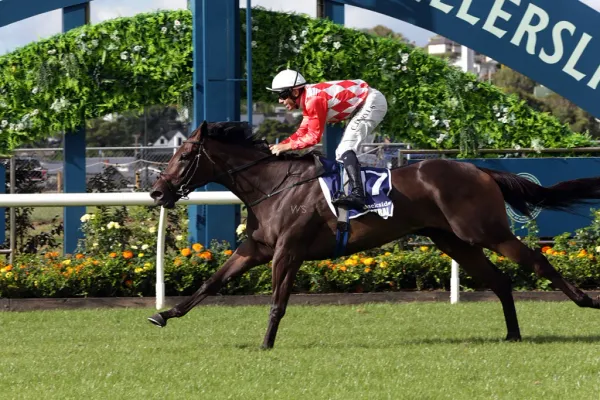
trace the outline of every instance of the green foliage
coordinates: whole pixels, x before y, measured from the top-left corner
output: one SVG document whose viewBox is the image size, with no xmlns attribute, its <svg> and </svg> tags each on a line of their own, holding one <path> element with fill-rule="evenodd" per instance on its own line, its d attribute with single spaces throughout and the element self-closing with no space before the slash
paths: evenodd
<svg viewBox="0 0 600 400">
<path fill-rule="evenodd" d="M 138 15 L 132 18 L 121 18 L 90 26 L 84 26 L 46 40 L 30 44 L 14 52 L 0 58 L 0 151 L 7 152 L 22 144 L 37 140 L 61 131 L 73 131 L 88 120 L 118 111 L 136 110 L 151 104 L 186 104 L 190 103 L 192 65 L 191 16 L 190 11 L 173 11 Z"/>
<path fill-rule="evenodd" d="M 381 38 L 337 25 L 329 21 L 256 9 L 253 12 L 253 92 L 257 101 L 274 101 L 273 94 L 265 90 L 277 72 L 286 67 L 297 68 L 312 82 L 360 77 L 384 93 L 389 103 L 388 114 L 380 129 L 395 140 L 408 141 L 421 148 L 461 148 L 466 155 L 475 153 L 478 148 L 545 147 L 576 147 L 590 144 L 590 136 L 572 132 L 551 115 L 534 111 L 516 96 L 508 96 L 496 87 L 477 81 L 474 75 L 463 73 L 443 60 L 427 55 L 424 51 L 393 39 Z M 89 120 L 111 113 L 138 109 L 151 104 L 190 104 L 192 75 L 192 22 L 189 10 L 142 14 L 84 27 L 29 45 L 0 58 L 0 152 L 5 153 L 20 145 L 41 139 L 61 131 L 72 131 Z M 245 71 L 245 25 L 242 21 L 240 67 Z M 241 21 L 246 20 L 242 9 Z"/>
</svg>

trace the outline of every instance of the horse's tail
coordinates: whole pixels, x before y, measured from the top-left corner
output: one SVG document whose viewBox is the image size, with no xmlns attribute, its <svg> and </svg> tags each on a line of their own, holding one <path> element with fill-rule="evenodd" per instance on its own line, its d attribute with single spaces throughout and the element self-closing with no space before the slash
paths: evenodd
<svg viewBox="0 0 600 400">
<path fill-rule="evenodd" d="M 533 210 L 538 207 L 551 210 L 565 211 L 578 204 L 588 204 L 593 200 L 600 199 L 600 177 L 588 178 L 584 178 L 560 182 L 552 186 L 547 187 L 541 186 L 527 179 L 512 173 L 482 168 L 478 168 L 492 177 L 496 182 L 500 188 L 506 202 L 514 209 L 526 216 L 530 217 Z"/>
</svg>

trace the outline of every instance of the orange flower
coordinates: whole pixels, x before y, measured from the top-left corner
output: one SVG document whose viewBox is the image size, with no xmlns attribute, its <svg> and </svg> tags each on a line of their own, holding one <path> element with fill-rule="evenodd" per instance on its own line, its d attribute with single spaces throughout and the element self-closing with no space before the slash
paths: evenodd
<svg viewBox="0 0 600 400">
<path fill-rule="evenodd" d="M 5 267 L 5 271 L 8 272 L 12 270 L 13 269 L 12 265 L 9 265 Z"/>
<path fill-rule="evenodd" d="M 77 254 L 76 255 L 76 259 L 82 259 L 86 257 L 82 254 L 80 253 L 79 253 Z"/>
<path fill-rule="evenodd" d="M 199 243 L 194 243 L 192 246 L 192 248 L 195 252 L 199 252 L 205 247 L 201 244 Z"/>
<path fill-rule="evenodd" d="M 205 251 L 201 253 L 200 253 L 199 257 L 204 259 L 206 260 L 210 260 L 212 259 L 212 255 L 209 251 Z"/>
<path fill-rule="evenodd" d="M 229 256 L 233 254 L 233 251 L 231 250 L 226 250 L 223 252 L 224 254 Z"/>
<path fill-rule="evenodd" d="M 109 257 L 114 258 L 118 255 L 114 252 L 111 252 L 109 255 Z"/>
<path fill-rule="evenodd" d="M 347 267 L 343 265 L 339 267 L 340 270 L 345 272 L 347 269 Z"/>
<path fill-rule="evenodd" d="M 366 273 L 368 273 L 372 270 L 371 269 L 367 267 L 367 268 L 364 269 L 365 274 Z"/>
<path fill-rule="evenodd" d="M 133 283 L 132 280 L 126 280 L 125 283 L 125 285 L 129 287 L 132 286 Z"/>
<path fill-rule="evenodd" d="M 128 259 L 134 258 L 133 257 L 134 255 L 132 251 L 128 250 L 122 253 L 123 258 Z"/>
<path fill-rule="evenodd" d="M 174 265 L 176 266 L 180 266 L 182 264 L 182 260 L 178 257 L 176 257 L 174 261 Z"/>
<path fill-rule="evenodd" d="M 549 254 L 548 252 L 550 249 L 550 251 L 553 249 L 549 246 L 544 246 L 543 248 L 542 246 L 541 252 L 545 254 Z"/>
<path fill-rule="evenodd" d="M 180 251 L 181 255 L 184 255 L 182 256 L 187 257 L 191 255 L 192 253 L 192 252 L 189 248 L 185 248 Z"/>
</svg>

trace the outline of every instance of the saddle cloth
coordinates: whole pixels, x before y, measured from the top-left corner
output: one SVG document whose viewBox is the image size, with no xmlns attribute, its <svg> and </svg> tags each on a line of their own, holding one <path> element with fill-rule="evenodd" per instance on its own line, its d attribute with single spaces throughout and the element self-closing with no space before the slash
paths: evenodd
<svg viewBox="0 0 600 400">
<path fill-rule="evenodd" d="M 389 169 L 372 167 L 361 167 L 361 172 L 366 198 L 367 210 L 348 209 L 348 213 L 349 219 L 354 219 L 371 212 L 376 213 L 385 219 L 393 215 L 394 204 L 389 197 L 392 188 L 391 181 L 391 174 Z M 324 174 L 318 179 L 325 198 L 333 214 L 337 216 L 336 208 L 332 203 L 332 199 L 336 198 L 341 193 L 343 188 L 346 188 L 345 193 L 348 193 L 348 181 L 342 163 L 321 157 L 320 160 L 324 168 Z"/>
</svg>

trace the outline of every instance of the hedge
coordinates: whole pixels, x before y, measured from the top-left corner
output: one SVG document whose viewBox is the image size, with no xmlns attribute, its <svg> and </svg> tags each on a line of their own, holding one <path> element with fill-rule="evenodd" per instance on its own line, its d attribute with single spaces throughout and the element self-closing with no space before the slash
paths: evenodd
<svg viewBox="0 0 600 400">
<path fill-rule="evenodd" d="M 591 136 L 572 132 L 551 115 L 534 111 L 515 96 L 509 96 L 490 84 L 479 82 L 473 74 L 466 74 L 441 59 L 427 55 L 423 50 L 385 38 L 376 37 L 323 20 L 292 14 L 276 13 L 257 8 L 253 12 L 253 91 L 255 101 L 276 101 L 272 94 L 265 89 L 279 70 L 287 67 L 299 69 L 310 82 L 354 78 L 360 78 L 382 91 L 388 99 L 389 111 L 381 127 L 382 132 L 396 140 L 409 142 L 418 148 L 460 148 L 465 155 L 474 153 L 478 148 L 563 147 L 571 148 L 590 145 Z M 192 63 L 192 14 L 186 10 L 140 14 L 131 18 L 121 18 L 83 27 L 28 45 L 0 58 L 0 153 L 8 153 L 18 146 L 49 137 L 61 131 L 72 131 L 89 120 L 111 113 L 135 109 L 154 104 L 177 104 L 188 107 L 191 101 Z M 240 67 L 245 71 L 245 26 L 242 21 Z"/>
</svg>

